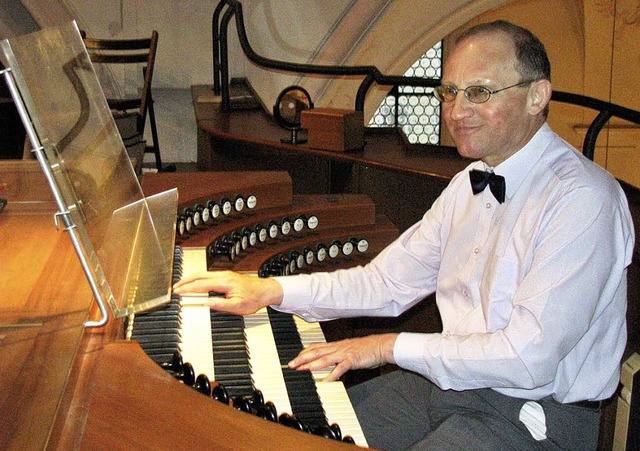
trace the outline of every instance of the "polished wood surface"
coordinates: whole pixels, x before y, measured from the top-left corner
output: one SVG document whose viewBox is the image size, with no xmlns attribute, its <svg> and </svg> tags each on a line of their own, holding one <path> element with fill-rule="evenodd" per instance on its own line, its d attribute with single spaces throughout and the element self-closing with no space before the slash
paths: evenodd
<svg viewBox="0 0 640 451">
<path fill-rule="evenodd" d="M 3 425 L 0 429 L 0 449 L 41 449 L 45 447 L 57 416 L 84 332 L 83 323 L 87 320 L 92 300 L 90 289 L 68 236 L 54 227 L 52 214 L 15 214 L 6 211 L 0 214 L 0 258 L 3 263 L 0 273 L 0 291 L 2 299 L 0 306 L 0 407 Z"/>
<path fill-rule="evenodd" d="M 240 171 L 232 173 L 207 171 L 207 172 L 172 173 L 168 172 L 147 174 L 142 178 L 141 187 L 145 196 L 150 196 L 162 192 L 170 187 L 178 189 L 179 201 L 179 209 L 192 207 L 197 203 L 205 204 L 210 200 L 218 202 L 221 196 L 227 196 L 232 199 L 237 195 L 242 195 L 245 199 L 250 195 L 256 196 L 257 200 L 256 210 L 272 207 L 284 207 L 290 205 L 292 201 L 292 182 L 288 173 L 280 171 L 274 171 L 248 172 Z"/>
<path fill-rule="evenodd" d="M 190 388 L 179 383 L 171 376 L 161 370 L 145 355 L 137 344 L 132 342 L 118 342 L 107 345 L 101 353 L 92 382 L 95 387 L 90 402 L 85 429 L 80 445 L 81 449 L 135 449 L 158 450 L 186 449 L 233 450 L 249 449 L 285 450 L 354 449 L 348 445 L 299 432 L 232 409 L 208 398 Z"/>
<path fill-rule="evenodd" d="M 471 162 L 460 157 L 454 148 L 430 146 L 417 146 L 405 145 L 395 130 L 365 129 L 365 144 L 363 149 L 350 152 L 336 152 L 309 148 L 308 144 L 296 145 L 282 143 L 280 139 L 289 137 L 290 132 L 278 126 L 271 117 L 261 110 L 237 111 L 230 113 L 222 112 L 219 103 L 213 102 L 212 87 L 207 85 L 193 85 L 191 89 L 193 103 L 198 129 L 205 134 L 199 136 L 199 140 L 214 139 L 214 144 L 199 141 L 198 158 L 199 170 L 229 170 L 223 159 L 217 158 L 215 153 L 224 149 L 216 149 L 212 153 L 211 148 L 218 141 L 232 140 L 237 144 L 241 143 L 256 145 L 266 153 L 271 152 L 292 156 L 303 155 L 308 158 L 312 157 L 417 175 L 448 179 Z M 250 165 L 252 156 L 244 150 L 239 144 L 235 149 L 236 155 L 243 154 Z M 225 151 L 225 154 L 232 154 L 234 150 Z"/>
</svg>

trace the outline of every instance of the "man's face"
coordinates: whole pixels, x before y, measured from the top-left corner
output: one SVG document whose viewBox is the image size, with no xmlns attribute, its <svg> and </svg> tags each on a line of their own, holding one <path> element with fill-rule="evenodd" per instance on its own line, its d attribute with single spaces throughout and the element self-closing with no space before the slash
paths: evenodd
<svg viewBox="0 0 640 451">
<path fill-rule="evenodd" d="M 511 41 L 507 35 L 502 33 L 491 33 L 465 39 L 455 47 L 444 68 L 442 84 L 453 86 L 459 90 L 454 100 L 442 103 L 442 114 L 449 131 L 457 146 L 459 154 L 474 159 L 481 159 L 491 166 L 496 166 L 525 145 L 544 120 L 540 115 L 532 114 L 529 102 L 531 85 L 527 84 L 520 87 L 515 87 L 493 94 L 486 103 L 475 104 L 466 99 L 463 90 L 469 86 L 483 86 L 495 91 L 523 81 L 515 69 L 515 50 Z"/>
</svg>

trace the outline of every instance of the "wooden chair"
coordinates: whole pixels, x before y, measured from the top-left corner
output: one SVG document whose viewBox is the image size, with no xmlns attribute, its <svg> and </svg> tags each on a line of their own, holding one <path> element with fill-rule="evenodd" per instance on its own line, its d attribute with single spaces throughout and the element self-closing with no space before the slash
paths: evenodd
<svg viewBox="0 0 640 451">
<path fill-rule="evenodd" d="M 92 62 L 96 67 L 102 64 L 109 65 L 138 65 L 142 67 L 143 85 L 138 94 L 132 97 L 127 95 L 122 98 L 111 98 L 107 93 L 107 100 L 110 107 L 114 112 L 128 113 L 133 112 L 137 115 L 136 120 L 136 131 L 142 138 L 148 114 L 151 131 L 152 143 L 145 146 L 144 153 L 154 153 L 157 171 L 170 170 L 172 168 L 163 168 L 158 141 L 158 136 L 151 89 L 158 39 L 158 32 L 153 30 L 150 38 L 142 39 L 104 39 L 88 38 L 84 32 L 82 33 L 85 46 Z"/>
</svg>

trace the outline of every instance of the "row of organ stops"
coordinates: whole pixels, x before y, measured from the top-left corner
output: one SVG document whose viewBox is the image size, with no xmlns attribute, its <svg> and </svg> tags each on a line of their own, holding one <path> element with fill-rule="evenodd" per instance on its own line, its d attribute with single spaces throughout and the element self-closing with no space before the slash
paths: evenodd
<svg viewBox="0 0 640 451">
<path fill-rule="evenodd" d="M 265 243 L 270 240 L 275 240 L 281 237 L 287 237 L 294 233 L 303 233 L 305 230 L 310 231 L 316 229 L 319 223 L 318 218 L 314 215 L 308 217 L 304 215 L 299 215 L 293 221 L 288 217 L 284 217 L 279 221 L 271 220 L 266 225 L 256 224 L 251 227 L 246 227 L 221 237 L 208 246 L 207 251 L 207 258 L 210 260 L 222 256 L 227 258 L 232 261 L 243 252 L 254 246 Z"/>
<path fill-rule="evenodd" d="M 355 253 L 363 253 L 368 250 L 369 244 L 366 239 L 352 237 L 343 243 L 338 240 L 334 240 L 328 245 L 321 243 L 312 248 L 306 247 L 301 250 L 292 250 L 287 255 L 283 254 L 279 254 L 271 258 L 263 264 L 258 271 L 258 275 L 262 277 L 285 276 L 294 274 L 316 263 L 321 264 L 330 259 L 335 259 L 341 256 L 347 257 Z"/>
<path fill-rule="evenodd" d="M 351 436 L 343 436 L 339 425 L 334 423 L 329 425 L 326 421 L 320 423 L 316 421 L 306 422 L 295 415 L 284 413 L 278 415 L 276 406 L 270 401 L 266 401 L 261 391 L 257 389 L 253 389 L 251 394 L 244 394 L 230 395 L 224 385 L 215 381 L 211 382 L 205 374 L 201 374 L 196 377 L 193 366 L 189 362 L 184 362 L 179 352 L 177 350 L 169 361 L 161 362 L 160 366 L 184 384 L 217 401 L 243 412 L 255 415 L 266 420 L 279 423 L 297 430 L 348 443 L 356 444 Z"/>
<path fill-rule="evenodd" d="M 183 237 L 197 229 L 207 227 L 215 223 L 219 218 L 228 216 L 234 213 L 241 213 L 246 210 L 253 210 L 257 204 L 257 199 L 255 195 L 250 195 L 245 198 L 241 195 L 237 195 L 233 198 L 222 197 L 219 202 L 212 200 L 207 201 L 206 204 L 197 203 L 192 207 L 188 207 L 183 209 L 182 213 L 178 215 L 176 225 L 178 237 Z"/>
</svg>

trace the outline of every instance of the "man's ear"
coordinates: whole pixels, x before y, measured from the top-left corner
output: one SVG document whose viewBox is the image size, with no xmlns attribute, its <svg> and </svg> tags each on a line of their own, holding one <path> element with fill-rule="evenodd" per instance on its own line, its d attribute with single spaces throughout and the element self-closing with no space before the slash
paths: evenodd
<svg viewBox="0 0 640 451">
<path fill-rule="evenodd" d="M 549 80 L 539 80 L 532 83 L 529 90 L 527 99 L 528 103 L 528 110 L 531 115 L 536 115 L 542 112 L 549 102 L 551 98 L 552 87 Z"/>
</svg>

